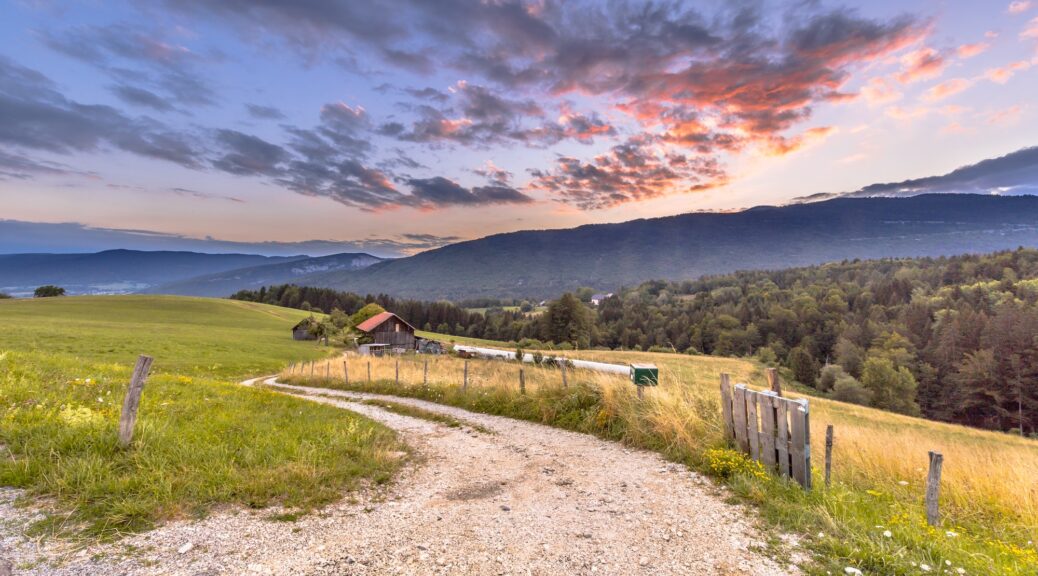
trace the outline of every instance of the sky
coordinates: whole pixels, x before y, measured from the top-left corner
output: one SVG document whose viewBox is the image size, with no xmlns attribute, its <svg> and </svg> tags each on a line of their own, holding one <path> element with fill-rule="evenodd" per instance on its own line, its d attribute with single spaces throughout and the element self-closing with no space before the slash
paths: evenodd
<svg viewBox="0 0 1038 576">
<path fill-rule="evenodd" d="M 1021 162 L 1034 177 L 1035 152 L 1015 153 L 1038 144 L 1038 1 L 909 0 L 848 3 L 818 1 L 578 2 L 487 0 L 391 0 L 367 2 L 319 0 L 161 0 L 64 2 L 0 0 L 0 242 L 31 233 L 81 239 L 82 247 L 152 248 L 167 240 L 220 239 L 227 246 L 307 247 L 312 253 L 350 247 L 382 255 L 405 254 L 495 233 L 786 203 L 798 198 L 932 186 L 934 177 L 1000 173 L 952 191 L 1019 192 Z M 25 248 L 7 241 L 0 252 Z"/>
</svg>

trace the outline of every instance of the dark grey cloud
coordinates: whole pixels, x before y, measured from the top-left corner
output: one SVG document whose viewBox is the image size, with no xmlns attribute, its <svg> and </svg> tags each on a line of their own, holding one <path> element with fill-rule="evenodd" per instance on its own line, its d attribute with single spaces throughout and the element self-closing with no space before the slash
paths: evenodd
<svg viewBox="0 0 1038 576">
<path fill-rule="evenodd" d="M 197 144 L 189 135 L 172 129 L 152 119 L 130 117 L 109 106 L 84 104 L 65 98 L 48 78 L 33 70 L 26 68 L 0 56 L 0 144 L 65 154 L 73 152 L 91 152 L 110 147 L 152 158 L 161 159 L 192 168 L 200 167 L 202 152 Z"/>
<path fill-rule="evenodd" d="M 468 189 L 448 179 L 441 177 L 422 179 L 411 179 L 407 181 L 412 191 L 412 196 L 422 205 L 430 205 L 438 207 L 458 205 L 504 204 L 519 204 L 530 203 L 534 200 L 511 187 L 496 185 L 475 187 Z"/>
<path fill-rule="evenodd" d="M 250 116 L 256 119 L 269 120 L 280 120 L 285 118 L 284 112 L 275 107 L 248 103 L 245 107 Z"/>
<path fill-rule="evenodd" d="M 136 106 L 148 108 L 161 112 L 167 112 L 176 109 L 168 100 L 150 91 L 138 87 L 123 85 L 117 85 L 112 87 L 112 92 L 124 102 Z"/>
<path fill-rule="evenodd" d="M 215 141 L 224 148 L 225 152 L 221 157 L 213 161 L 212 165 L 218 169 L 232 174 L 250 176 L 258 175 L 275 176 L 282 174 L 284 170 L 284 164 L 289 158 L 288 152 L 280 146 L 268 142 L 258 137 L 233 130 L 222 129 L 217 131 Z"/>
<path fill-rule="evenodd" d="M 92 174 L 80 171 L 60 163 L 34 159 L 0 149 L 0 180 L 11 179 L 26 180 L 38 175 L 71 175 L 92 176 Z"/>
<path fill-rule="evenodd" d="M 875 196 L 905 196 L 931 193 L 1031 194 L 1038 194 L 1038 147 L 1029 147 L 1000 157 L 984 160 L 975 164 L 962 167 L 943 175 L 914 179 L 891 183 L 879 183 L 867 186 L 849 195 L 864 197 Z"/>
</svg>

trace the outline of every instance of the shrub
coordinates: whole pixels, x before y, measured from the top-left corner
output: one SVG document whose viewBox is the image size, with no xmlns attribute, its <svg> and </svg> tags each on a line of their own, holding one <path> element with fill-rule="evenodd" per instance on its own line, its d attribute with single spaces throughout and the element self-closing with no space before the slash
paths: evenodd
<svg viewBox="0 0 1038 576">
<path fill-rule="evenodd" d="M 833 399 L 845 402 L 863 405 L 869 405 L 872 398 L 872 393 L 860 383 L 850 375 L 845 375 L 834 382 L 832 394 Z"/>
<path fill-rule="evenodd" d="M 817 387 L 819 390 L 827 392 L 833 390 L 836 382 L 840 379 L 849 376 L 839 364 L 831 364 L 825 366 L 822 370 Z"/>
<path fill-rule="evenodd" d="M 724 479 L 728 479 L 738 475 L 745 475 L 765 480 L 769 477 L 762 464 L 753 460 L 749 456 L 734 450 L 721 448 L 723 449 L 709 449 L 704 452 L 704 457 L 709 471 L 714 475 Z"/>
<path fill-rule="evenodd" d="M 34 297 L 38 298 L 64 296 L 66 292 L 64 288 L 52 285 L 45 285 L 37 288 L 34 292 Z"/>
</svg>

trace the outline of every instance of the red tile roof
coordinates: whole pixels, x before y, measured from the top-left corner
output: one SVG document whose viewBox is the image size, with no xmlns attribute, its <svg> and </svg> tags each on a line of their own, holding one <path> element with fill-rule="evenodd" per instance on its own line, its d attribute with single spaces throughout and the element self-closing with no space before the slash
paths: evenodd
<svg viewBox="0 0 1038 576">
<path fill-rule="evenodd" d="M 376 315 L 356 326 L 357 329 L 363 332 L 370 332 L 391 318 L 396 317 L 402 322 L 414 330 L 414 327 L 391 312 L 383 312 Z"/>
</svg>

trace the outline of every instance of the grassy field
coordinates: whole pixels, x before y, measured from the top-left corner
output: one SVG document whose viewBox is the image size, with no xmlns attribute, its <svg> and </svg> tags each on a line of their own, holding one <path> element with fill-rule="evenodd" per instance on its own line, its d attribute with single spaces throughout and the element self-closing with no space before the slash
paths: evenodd
<svg viewBox="0 0 1038 576">
<path fill-rule="evenodd" d="M 321 358 L 332 352 L 313 343 L 292 341 L 290 327 L 306 313 L 263 305 L 225 300 L 152 296 L 123 296 L 0 300 L 0 484 L 27 489 L 30 497 L 42 497 L 54 513 L 35 527 L 40 532 L 108 538 L 124 532 L 146 529 L 170 518 L 200 515 L 221 503 L 260 507 L 277 504 L 304 510 L 341 498 L 343 491 L 362 483 L 386 481 L 399 464 L 401 447 L 390 430 L 346 411 L 236 384 L 245 377 L 275 372 L 292 361 Z M 143 352 L 156 358 L 143 395 L 134 442 L 127 450 L 116 449 L 116 429 L 122 400 L 136 356 Z"/>
<path fill-rule="evenodd" d="M 1038 441 L 922 420 L 817 398 L 811 398 L 812 448 L 816 489 L 807 494 L 789 482 L 777 480 L 725 449 L 721 426 L 718 389 L 719 373 L 731 373 L 735 382 L 764 385 L 761 367 L 745 360 L 649 353 L 588 351 L 568 353 L 575 357 L 612 362 L 649 361 L 661 366 L 661 386 L 646 391 L 645 400 L 639 401 L 626 378 L 570 369 L 568 388 L 562 389 L 560 370 L 525 366 L 526 395 L 519 393 L 518 365 L 513 362 L 470 360 L 468 389 L 461 389 L 465 361 L 449 357 L 431 358 L 428 365 L 428 385 L 423 385 L 426 356 L 400 359 L 400 386 L 396 384 L 396 358 L 371 359 L 372 379 L 367 381 L 368 358 L 349 359 L 350 388 L 418 397 L 484 412 L 521 418 L 590 433 L 658 451 L 727 482 L 743 500 L 755 504 L 775 527 L 801 534 L 805 545 L 819 558 L 810 570 L 816 574 L 842 573 L 846 566 L 856 567 L 868 574 L 922 574 L 924 563 L 933 573 L 1025 575 L 1038 573 Z M 945 459 L 941 498 L 944 523 L 939 529 L 926 526 L 923 502 L 928 450 L 942 451 Z M 284 373 L 291 380 L 344 389 L 342 360 L 334 360 L 326 369 L 319 363 L 312 380 L 308 372 Z M 826 489 L 820 476 L 826 423 L 835 425 L 833 487 Z"/>
</svg>

